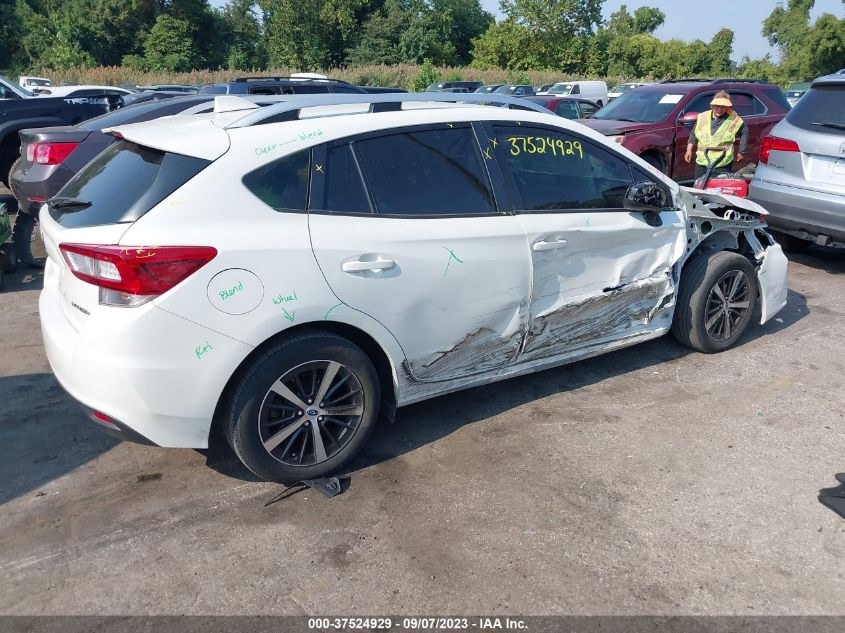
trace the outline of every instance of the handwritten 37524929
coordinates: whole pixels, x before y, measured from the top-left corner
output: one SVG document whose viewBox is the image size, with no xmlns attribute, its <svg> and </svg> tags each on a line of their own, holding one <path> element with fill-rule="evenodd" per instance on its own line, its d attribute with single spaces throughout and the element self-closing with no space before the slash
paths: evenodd
<svg viewBox="0 0 845 633">
<path fill-rule="evenodd" d="M 584 155 L 582 144 L 578 141 L 566 141 L 562 139 L 554 139 L 546 137 L 524 136 L 514 136 L 504 139 L 511 144 L 510 153 L 513 156 L 518 156 L 524 153 L 531 154 L 542 154 L 549 153 L 555 156 L 562 157 L 573 156 L 583 160 Z"/>
<path fill-rule="evenodd" d="M 239 292 L 243 291 L 244 287 L 242 281 L 239 281 L 237 285 L 234 286 L 230 289 L 224 289 L 219 291 L 219 295 L 221 300 L 225 300 Z"/>
<path fill-rule="evenodd" d="M 213 346 L 207 341 L 203 344 L 199 345 L 195 348 L 195 352 L 197 359 L 201 359 L 203 355 L 210 351 L 213 351 Z"/>
</svg>

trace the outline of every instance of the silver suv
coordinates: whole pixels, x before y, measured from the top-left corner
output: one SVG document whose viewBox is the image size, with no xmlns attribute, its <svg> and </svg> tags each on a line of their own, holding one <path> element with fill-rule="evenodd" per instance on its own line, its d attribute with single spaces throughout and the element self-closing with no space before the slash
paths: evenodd
<svg viewBox="0 0 845 633">
<path fill-rule="evenodd" d="M 780 234 L 778 238 L 787 249 L 797 250 L 812 244 L 845 247 L 845 74 L 839 73 L 816 79 L 809 90 L 782 121 L 775 126 L 763 142 L 756 174 L 751 183 L 749 197 L 771 212 L 766 221 Z"/>
</svg>

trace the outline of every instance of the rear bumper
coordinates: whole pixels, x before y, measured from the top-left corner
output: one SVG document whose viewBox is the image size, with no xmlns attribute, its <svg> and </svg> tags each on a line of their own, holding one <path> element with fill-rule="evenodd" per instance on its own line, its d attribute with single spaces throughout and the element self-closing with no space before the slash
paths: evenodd
<svg viewBox="0 0 845 633">
<path fill-rule="evenodd" d="M 36 217 L 40 208 L 43 204 L 43 200 L 53 197 L 74 174 L 72 171 L 62 165 L 46 165 L 34 164 L 29 166 L 25 172 L 19 168 L 11 172 L 11 179 L 14 184 L 13 190 L 17 191 L 19 198 L 19 209 Z M 30 197 L 42 198 L 33 202 Z"/>
<path fill-rule="evenodd" d="M 90 313 L 79 329 L 72 324 L 63 311 L 64 298 L 49 278 L 57 273 L 55 263 L 48 261 L 45 277 L 45 288 L 41 293 L 39 303 L 43 340 L 50 365 L 63 388 L 86 408 L 105 414 L 114 424 L 97 420 L 103 428 L 120 438 L 168 447 L 207 448 L 209 431 L 219 397 L 233 372 L 253 348 L 245 344 L 188 321 L 163 310 L 150 303 L 138 308 L 104 308 Z M 197 345 L 208 347 L 201 356 L 195 353 Z"/>
<path fill-rule="evenodd" d="M 756 178 L 751 183 L 748 198 L 763 206 L 769 213 L 766 219 L 767 224 L 775 229 L 779 228 L 794 231 L 805 231 L 812 235 L 826 235 L 837 241 L 845 241 L 845 196 L 812 191 L 773 183 Z"/>
</svg>

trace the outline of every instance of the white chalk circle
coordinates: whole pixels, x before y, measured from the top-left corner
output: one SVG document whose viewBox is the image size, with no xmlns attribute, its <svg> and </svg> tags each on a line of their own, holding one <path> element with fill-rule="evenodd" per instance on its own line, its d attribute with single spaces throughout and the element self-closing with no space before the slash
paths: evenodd
<svg viewBox="0 0 845 633">
<path fill-rule="evenodd" d="M 263 284 L 257 276 L 248 270 L 233 268 L 221 272 L 214 276 L 208 286 L 208 299 L 216 309 L 227 314 L 235 315 L 246 314 L 259 306 L 263 298 L 264 291 Z"/>
</svg>

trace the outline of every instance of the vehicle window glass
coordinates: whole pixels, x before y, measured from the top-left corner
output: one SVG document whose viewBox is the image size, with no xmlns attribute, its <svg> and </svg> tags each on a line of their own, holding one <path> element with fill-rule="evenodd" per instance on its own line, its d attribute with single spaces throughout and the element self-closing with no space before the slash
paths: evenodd
<svg viewBox="0 0 845 633">
<path fill-rule="evenodd" d="M 81 171 L 58 193 L 58 197 L 78 198 L 91 203 L 87 207 L 66 212 L 60 208 L 51 210 L 51 216 L 61 225 L 69 228 L 129 222 L 136 220 L 201 171 L 210 161 L 157 150 L 121 140 L 109 146 Z"/>
<path fill-rule="evenodd" d="M 598 110 L 597 106 L 587 102 L 580 102 L 579 104 L 582 118 L 589 118 Z"/>
<path fill-rule="evenodd" d="M 362 93 L 362 89 L 360 89 L 354 86 L 349 86 L 341 84 L 333 84 L 329 86 L 332 93 L 353 94 L 358 94 Z"/>
<path fill-rule="evenodd" d="M 310 150 L 303 150 L 267 164 L 251 172 L 243 177 L 243 183 L 249 190 L 266 204 L 276 210 L 305 210 L 307 202 L 310 158 Z"/>
<path fill-rule="evenodd" d="M 580 87 L 580 85 L 576 84 L 574 84 L 571 89 L 569 93 L 569 94 L 573 95 L 577 95 L 581 94 Z"/>
<path fill-rule="evenodd" d="M 405 215 L 461 215 L 490 213 L 494 211 L 493 199 L 480 153 L 470 127 L 456 127 L 438 130 L 425 130 L 378 137 L 354 142 L 355 150 L 361 161 L 378 213 Z"/>
<path fill-rule="evenodd" d="M 778 89 L 774 88 L 775 89 L 769 89 L 765 91 L 766 96 L 770 99 L 776 104 L 782 108 L 786 111 L 789 111 L 792 107 L 784 94 Z"/>
<path fill-rule="evenodd" d="M 742 93 L 730 92 L 730 97 L 733 104 L 734 111 L 741 117 L 753 116 L 760 113 L 756 111 L 755 99 L 750 95 L 746 93 Z M 763 109 L 761 103 L 761 109 Z"/>
<path fill-rule="evenodd" d="M 619 157 L 606 150 L 565 132 L 521 126 L 495 126 L 497 158 L 512 174 L 526 210 L 589 209 L 622 209 L 625 192 L 633 182 L 629 165 Z"/>
<path fill-rule="evenodd" d="M 260 95 L 276 95 L 281 94 L 279 87 L 273 86 L 249 86 L 249 94 Z"/>
<path fill-rule="evenodd" d="M 558 115 L 567 119 L 575 119 L 579 118 L 579 113 L 577 105 L 574 101 L 560 101 L 556 107 L 555 112 Z"/>
<path fill-rule="evenodd" d="M 211 86 L 204 86 L 199 90 L 199 94 L 227 94 L 228 90 L 226 85 L 213 85 Z"/>
<path fill-rule="evenodd" d="M 324 200 L 317 208 L 335 212 L 371 213 L 371 208 L 358 166 L 352 152 L 350 145 L 344 144 L 328 148 L 325 169 Z"/>
<path fill-rule="evenodd" d="M 692 112 L 701 113 L 710 110 L 710 103 L 713 98 L 713 94 L 708 93 L 708 94 L 699 95 L 688 105 L 684 108 L 684 112 L 688 113 Z"/>
<path fill-rule="evenodd" d="M 796 104 L 788 114 L 786 120 L 797 127 L 819 133 L 836 135 L 842 137 L 845 133 L 845 85 L 830 85 L 811 88 Z"/>
<path fill-rule="evenodd" d="M 651 123 L 665 120 L 673 112 L 685 96 L 684 94 L 673 93 L 669 90 L 635 90 L 624 93 L 597 111 L 594 118 L 601 120 L 617 120 L 635 122 Z"/>
<path fill-rule="evenodd" d="M 323 94 L 329 92 L 329 88 L 328 84 L 296 84 L 292 85 L 292 94 Z"/>
</svg>

